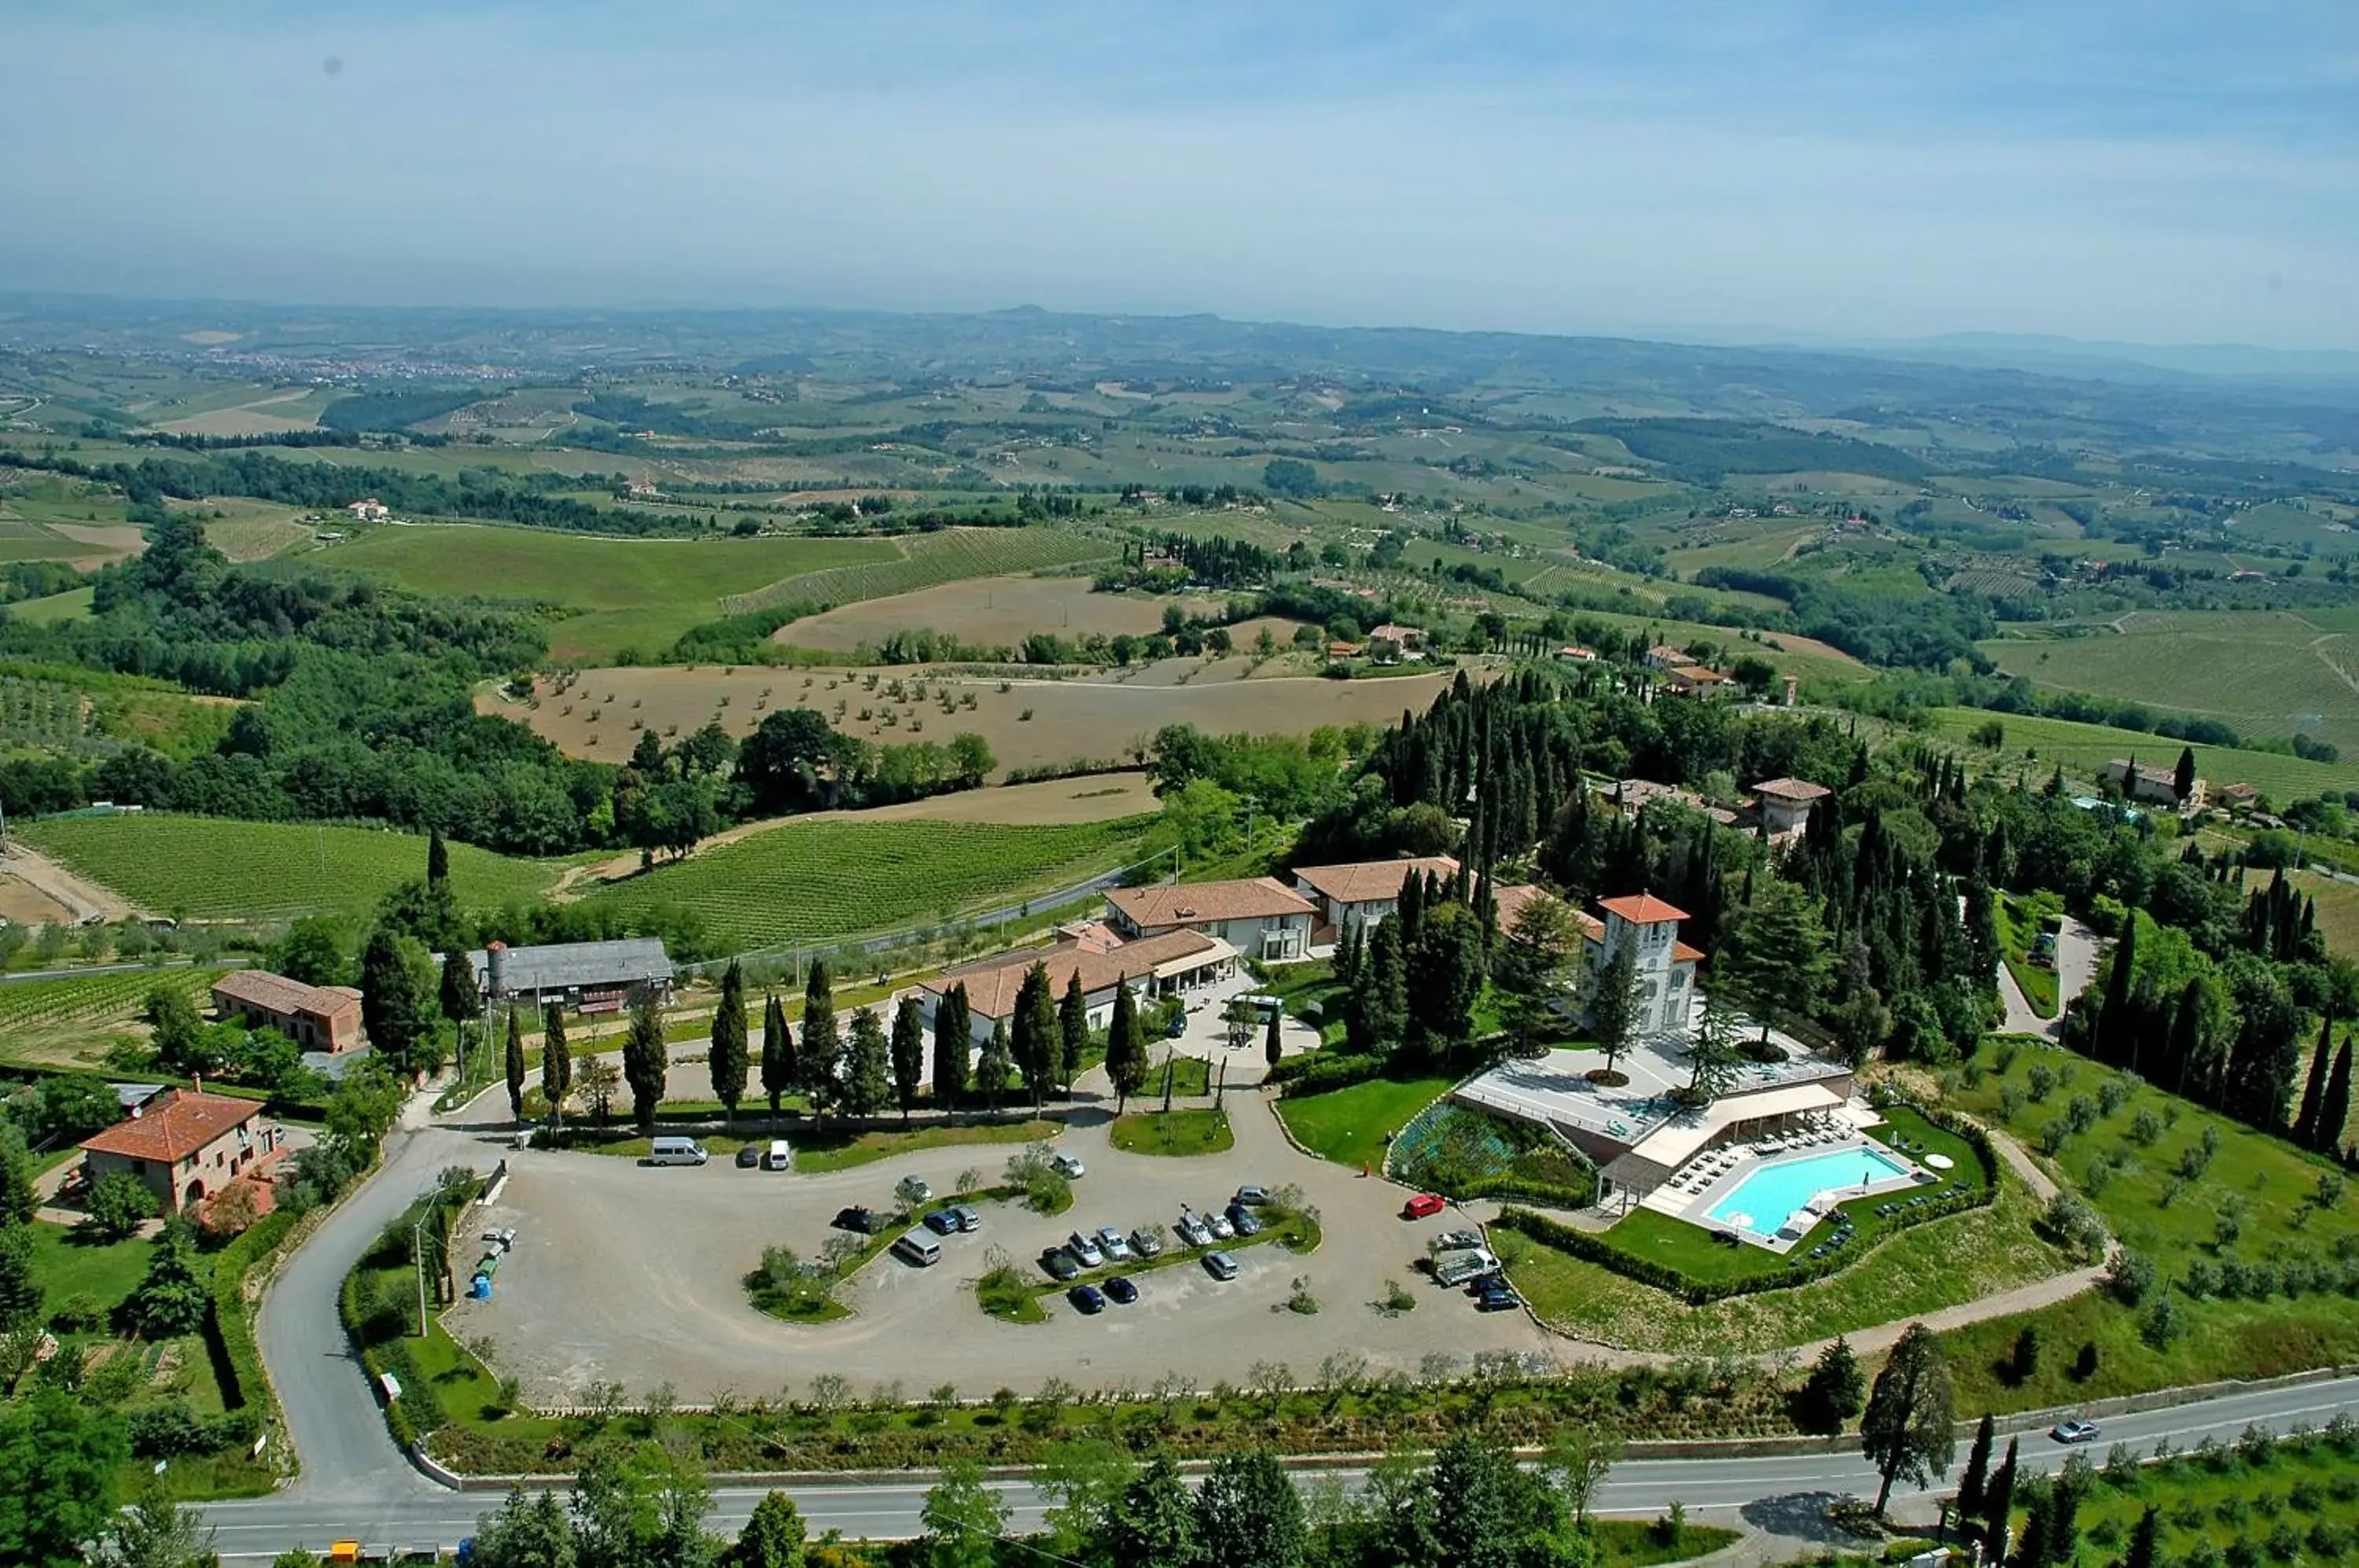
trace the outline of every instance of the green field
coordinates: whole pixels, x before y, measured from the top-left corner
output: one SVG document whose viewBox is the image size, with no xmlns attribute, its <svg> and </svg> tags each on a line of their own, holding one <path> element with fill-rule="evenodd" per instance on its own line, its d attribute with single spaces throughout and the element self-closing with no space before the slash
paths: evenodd
<svg viewBox="0 0 2359 1568">
<path fill-rule="evenodd" d="M 5 612 L 10 618 L 32 625 L 50 625 L 88 617 L 94 595 L 93 588 L 83 587 L 40 598 L 23 601 L 8 606 Z"/>
<path fill-rule="evenodd" d="M 1945 1335 L 1959 1385 L 1959 1410 L 2031 1409 L 2215 1379 L 2266 1377 L 2359 1357 L 2359 1319 L 2348 1299 L 2331 1291 L 2234 1300 L 2192 1296 L 2179 1287 L 2191 1266 L 2227 1260 L 2332 1259 L 2359 1246 L 2359 1221 L 2347 1199 L 2324 1208 L 2312 1202 L 2328 1162 L 2131 1079 L 2117 1109 L 2070 1140 L 2048 1168 L 2083 1191 L 2125 1247 L 2153 1261 L 2163 1284 L 2138 1308 L 2094 1291 L 2034 1313 L 1991 1321 Z M 1980 1081 L 1952 1095 L 1952 1103 L 2030 1143 L 2079 1096 L 2095 1097 L 2114 1071 L 2049 1047 L 2016 1046 L 2003 1074 L 1995 1066 L 2010 1046 L 1984 1046 Z M 2035 1323 L 2050 1352 L 2032 1377 L 2017 1382 L 1997 1371 L 2021 1326 Z M 2140 1323 L 2152 1300 L 2168 1298 L 2184 1317 L 2184 1332 L 2166 1345 L 2148 1343 Z M 2209 1131 L 2218 1145 L 2199 1177 L 2178 1172 Z M 2064 1079 L 2041 1102 L 2029 1099 L 2029 1075 L 2040 1065 Z M 2097 1368 L 2087 1379 L 2069 1375 L 2078 1346 L 2096 1345 Z M 2234 1214 L 2234 1240 L 2223 1240 L 2223 1213 Z M 2093 1191 L 2090 1171 L 2101 1161 L 2107 1175 Z M 2139 1130 L 2140 1113 L 2149 1116 L 2150 1141 Z"/>
<path fill-rule="evenodd" d="M 2114 698 L 2220 720 L 2245 735 L 2281 737 L 2306 732 L 2359 756 L 2359 649 L 2348 613 L 2243 612 L 2147 612 L 2123 617 L 2121 633 L 2104 631 L 2070 638 L 1994 639 L 1979 646 L 2004 671 L 2047 686 Z"/>
<path fill-rule="evenodd" d="M 439 594 L 533 600 L 562 604 L 582 612 L 560 620 L 550 631 L 553 658 L 603 660 L 629 647 L 653 657 L 692 626 L 716 618 L 723 597 L 751 592 L 783 578 L 864 562 L 897 562 L 898 546 L 892 540 L 775 538 L 666 540 L 611 539 L 508 527 L 380 527 L 322 558 L 419 592 Z"/>
<path fill-rule="evenodd" d="M 1970 733 L 1995 719 L 2003 725 L 2004 744 L 1995 752 L 1968 746 L 1963 750 L 1969 767 L 2011 775 L 2019 769 L 2029 783 L 2042 783 L 2060 761 L 2071 780 L 2088 784 L 2106 760 L 2134 756 L 2151 766 L 2173 766 L 2184 743 L 2158 735 L 2059 719 L 1995 713 L 1979 709 L 1942 708 L 1931 712 L 1934 734 L 1962 746 Z M 2312 762 L 2288 755 L 2198 745 L 2194 747 L 2199 773 L 2213 790 L 2227 783 L 2248 782 L 2279 802 L 2359 788 L 2359 764 Z"/>
<path fill-rule="evenodd" d="M 1322 1157 L 1348 1166 L 1381 1166 L 1390 1136 L 1402 1128 L 1428 1105 L 1452 1087 L 1456 1080 L 1440 1077 L 1379 1079 L 1302 1097 L 1288 1096 L 1278 1101 L 1277 1113 L 1297 1141 Z"/>
<path fill-rule="evenodd" d="M 1113 556 L 1118 550 L 1115 542 L 1044 527 L 1018 528 L 952 529 L 891 541 L 901 552 L 898 558 L 838 566 L 828 563 L 729 597 L 724 607 L 731 615 L 794 603 L 832 606 L 912 592 L 955 580 L 1023 572 Z"/>
<path fill-rule="evenodd" d="M 43 1035 L 70 1028 L 83 1030 L 128 1020 L 139 1012 L 150 992 L 160 987 L 201 999 L 223 970 L 212 967 L 175 966 L 166 968 L 46 980 L 21 980 L 0 987 L 0 1042 L 28 1035 Z"/>
<path fill-rule="evenodd" d="M 147 812 L 40 821 L 16 830 L 27 844 L 152 913 L 204 920 L 278 920 L 310 912 L 358 913 L 372 909 L 390 888 L 425 874 L 428 841 L 417 835 L 361 828 L 263 822 Z M 558 869 L 549 863 L 506 857 L 464 844 L 450 844 L 452 881 L 462 906 L 484 907 L 541 897 L 555 880 Z"/>
<path fill-rule="evenodd" d="M 590 897 L 635 908 L 676 904 L 701 913 L 715 942 L 729 950 L 797 944 L 954 917 L 981 904 L 1009 905 L 1124 864 L 1138 853 L 1143 820 L 1055 827 L 910 821 L 855 822 L 832 819 L 784 823 L 598 889 Z"/>
</svg>

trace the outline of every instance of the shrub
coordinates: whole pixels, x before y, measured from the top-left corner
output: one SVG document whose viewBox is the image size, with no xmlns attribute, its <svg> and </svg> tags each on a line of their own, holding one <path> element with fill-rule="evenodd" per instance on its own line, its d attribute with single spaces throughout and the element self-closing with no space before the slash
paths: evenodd
<svg viewBox="0 0 2359 1568">
<path fill-rule="evenodd" d="M 1310 1094 L 1346 1087 L 1383 1076 L 1385 1059 L 1373 1055 L 1342 1053 L 1321 1050 L 1284 1059 L 1266 1074 L 1266 1082 L 1281 1085 L 1288 1094 Z"/>
<path fill-rule="evenodd" d="M 2153 1261 L 2144 1254 L 2125 1247 L 2115 1258 L 2105 1278 L 2106 1288 L 2123 1305 L 2134 1307 L 2141 1303 L 2154 1290 L 2158 1275 Z"/>
</svg>

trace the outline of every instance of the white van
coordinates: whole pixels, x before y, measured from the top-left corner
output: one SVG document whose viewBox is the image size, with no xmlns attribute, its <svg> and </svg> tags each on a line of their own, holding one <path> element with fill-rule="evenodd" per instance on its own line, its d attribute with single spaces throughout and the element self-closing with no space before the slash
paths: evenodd
<svg viewBox="0 0 2359 1568">
<path fill-rule="evenodd" d="M 703 1165 L 708 1160 L 707 1150 L 693 1138 L 681 1136 L 662 1136 L 653 1138 L 647 1162 L 654 1165 Z"/>
<path fill-rule="evenodd" d="M 892 1251 L 915 1267 L 930 1267 L 940 1261 L 941 1250 L 936 1238 L 921 1229 L 906 1234 L 895 1243 Z"/>
<path fill-rule="evenodd" d="M 782 1138 L 770 1141 L 762 1160 L 762 1168 L 766 1171 L 788 1171 L 792 1169 L 792 1156 L 789 1143 Z"/>
</svg>

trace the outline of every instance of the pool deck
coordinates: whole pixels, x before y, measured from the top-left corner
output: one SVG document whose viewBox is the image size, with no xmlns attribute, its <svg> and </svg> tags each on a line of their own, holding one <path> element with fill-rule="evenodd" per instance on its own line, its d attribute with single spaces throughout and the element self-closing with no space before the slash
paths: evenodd
<svg viewBox="0 0 2359 1568">
<path fill-rule="evenodd" d="M 1827 1205 L 1820 1202 L 1832 1193 L 1842 1201 L 1917 1189 L 1939 1179 L 1902 1153 L 1866 1137 L 1864 1129 L 1882 1119 L 1854 1103 L 1843 1119 L 1850 1125 L 1800 1139 L 1767 1140 L 1752 1145 L 1725 1146 L 1701 1152 L 1641 1200 L 1641 1205 L 1711 1231 L 1727 1230 L 1750 1244 L 1780 1256 L 1802 1242 Z M 1855 1150 L 1869 1150 L 1905 1168 L 1885 1181 L 1832 1187 L 1792 1213 L 1782 1226 L 1770 1232 L 1711 1217 L 1711 1210 L 1753 1175 L 1779 1165 L 1795 1164 Z"/>
</svg>

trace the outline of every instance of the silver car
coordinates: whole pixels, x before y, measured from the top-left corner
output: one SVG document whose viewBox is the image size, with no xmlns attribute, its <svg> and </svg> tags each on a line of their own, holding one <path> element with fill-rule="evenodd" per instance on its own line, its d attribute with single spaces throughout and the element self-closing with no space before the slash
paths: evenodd
<svg viewBox="0 0 2359 1568">
<path fill-rule="evenodd" d="M 1210 1231 L 1213 1238 L 1223 1241 L 1234 1239 L 1236 1230 L 1225 1214 L 1215 1214 L 1204 1216 L 1203 1223 Z"/>
<path fill-rule="evenodd" d="M 1182 1243 L 1193 1249 L 1210 1246 L 1212 1236 L 1201 1218 L 1192 1214 L 1183 1214 L 1176 1223 L 1175 1229 Z"/>
<path fill-rule="evenodd" d="M 1142 1227 L 1132 1232 L 1129 1237 L 1129 1244 L 1133 1252 L 1141 1259 L 1152 1258 L 1159 1255 L 1163 1249 L 1163 1244 L 1151 1230 Z"/>
<path fill-rule="evenodd" d="M 1095 1239 L 1088 1234 L 1076 1230 L 1068 1239 L 1067 1247 L 1085 1269 L 1094 1269 L 1104 1266 L 1106 1259 Z"/>
<path fill-rule="evenodd" d="M 1123 1232 L 1116 1226 L 1110 1225 L 1100 1227 L 1095 1236 L 1106 1258 L 1111 1262 L 1118 1263 L 1129 1260 L 1132 1255 L 1132 1249 Z"/>
</svg>

